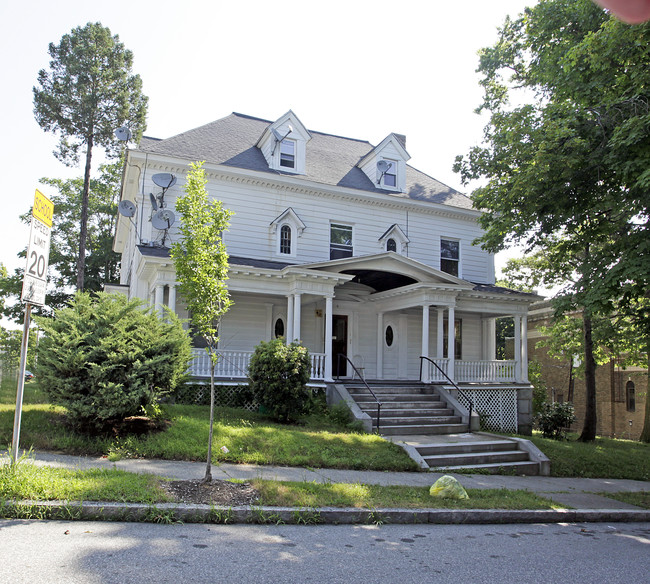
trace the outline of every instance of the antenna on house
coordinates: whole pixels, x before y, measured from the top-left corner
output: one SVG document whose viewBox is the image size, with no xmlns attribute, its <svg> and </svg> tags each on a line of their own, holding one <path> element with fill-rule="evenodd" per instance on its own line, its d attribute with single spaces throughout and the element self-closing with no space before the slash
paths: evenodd
<svg viewBox="0 0 650 584">
<path fill-rule="evenodd" d="M 162 246 L 165 246 L 165 241 L 167 237 L 169 228 L 174 224 L 175 220 L 175 214 L 171 210 L 167 209 L 161 209 L 155 213 L 152 217 L 152 224 L 154 228 L 164 231 L 162 239 Z"/>
<path fill-rule="evenodd" d="M 165 205 L 164 200 L 165 192 L 171 187 L 176 184 L 177 180 L 173 174 L 167 173 L 158 173 L 151 176 L 153 183 L 162 188 L 162 192 L 158 195 L 158 199 L 159 205 L 162 209 Z M 156 209 L 154 206 L 154 212 Z"/>
<path fill-rule="evenodd" d="M 136 239 L 139 240 L 139 236 L 138 232 L 137 225 L 133 219 L 136 212 L 136 205 L 132 201 L 124 199 L 118 205 L 118 212 L 123 216 L 129 218 L 134 227 L 136 235 Z"/>
<path fill-rule="evenodd" d="M 386 173 L 392 166 L 393 163 L 390 163 L 385 160 L 382 159 L 377 162 L 377 170 L 380 174 L 376 184 L 380 184 L 383 177 Z"/>
<path fill-rule="evenodd" d="M 275 142 L 273 150 L 271 154 L 273 156 L 277 147 L 277 145 L 287 138 L 287 136 L 293 132 L 293 127 L 290 125 L 288 125 L 288 131 L 283 137 L 276 128 L 272 128 L 271 131 L 275 139 Z"/>
<path fill-rule="evenodd" d="M 154 212 L 158 210 L 158 205 L 156 199 L 156 198 L 153 193 L 149 193 L 150 202 L 152 207 L 152 209 Z"/>
<path fill-rule="evenodd" d="M 114 134 L 118 140 L 123 142 L 127 142 L 131 140 L 132 134 L 129 128 L 125 126 L 122 126 L 115 130 Z"/>
</svg>

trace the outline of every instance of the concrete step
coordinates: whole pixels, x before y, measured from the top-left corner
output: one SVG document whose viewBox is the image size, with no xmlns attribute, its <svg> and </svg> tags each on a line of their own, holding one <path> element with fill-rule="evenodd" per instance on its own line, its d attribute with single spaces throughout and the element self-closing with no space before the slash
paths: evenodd
<svg viewBox="0 0 650 584">
<path fill-rule="evenodd" d="M 453 408 L 441 407 L 395 407 L 392 403 L 390 407 L 382 406 L 381 411 L 381 417 L 385 416 L 426 417 L 430 417 L 451 416 L 455 414 Z M 376 405 L 370 404 L 358 404 L 362 411 L 367 413 L 371 416 L 377 416 L 377 409 Z"/>
<path fill-rule="evenodd" d="M 384 425 L 383 419 L 379 431 L 380 435 L 388 436 L 411 435 L 430 435 L 451 434 L 467 432 L 467 425 L 458 423 L 440 424 L 406 425 Z"/>
<path fill-rule="evenodd" d="M 434 395 L 409 395 L 394 394 L 390 395 L 377 395 L 377 399 L 382 403 L 416 403 L 431 404 L 442 403 L 440 396 Z M 376 403 L 376 399 L 367 392 L 363 394 L 349 393 L 358 403 L 364 402 L 371 403 Z"/>
<path fill-rule="evenodd" d="M 406 426 L 421 425 L 419 426 L 442 424 L 460 424 L 462 420 L 460 416 L 407 416 L 400 417 L 396 416 L 385 416 L 383 411 L 381 417 L 381 425 L 383 426 L 388 425 L 393 426 L 397 425 Z"/>
<path fill-rule="evenodd" d="M 463 467 L 490 464 L 498 464 L 516 462 L 528 462 L 528 453 L 518 450 L 510 450 L 512 451 L 456 454 L 451 454 L 432 456 L 425 456 L 424 459 L 431 468 L 448 467 L 452 466 Z"/>
<path fill-rule="evenodd" d="M 530 462 L 513 462 L 493 463 L 472 465 L 450 466 L 435 467 L 436 471 L 449 472 L 454 472 L 462 470 L 470 470 L 474 469 L 493 474 L 506 474 L 534 476 L 538 475 L 539 467 L 537 463 L 528 461 Z"/>
<path fill-rule="evenodd" d="M 491 452 L 506 451 L 513 450 L 515 446 L 514 441 L 500 440 L 492 440 L 488 441 L 479 440 L 475 441 L 466 441 L 455 443 L 420 445 L 416 448 L 423 457 L 430 456 L 436 456 L 448 454 L 457 454 L 472 453 Z"/>
</svg>

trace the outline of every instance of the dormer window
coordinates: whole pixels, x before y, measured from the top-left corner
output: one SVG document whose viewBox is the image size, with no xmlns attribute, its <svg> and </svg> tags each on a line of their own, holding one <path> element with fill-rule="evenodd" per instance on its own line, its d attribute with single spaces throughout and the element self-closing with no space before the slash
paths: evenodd
<svg viewBox="0 0 650 584">
<path fill-rule="evenodd" d="M 273 245 L 274 247 L 273 253 L 279 256 L 287 256 L 296 257 L 298 250 L 298 244 L 297 240 L 305 229 L 305 225 L 296 213 L 292 208 L 288 208 L 269 225 L 271 234 L 274 241 Z"/>
<path fill-rule="evenodd" d="M 279 250 L 280 254 L 285 254 L 290 255 L 292 252 L 292 231 L 289 225 L 286 224 L 281 227 L 280 234 L 280 248 Z"/>
<path fill-rule="evenodd" d="M 397 245 L 396 241 L 392 238 L 389 238 L 386 243 L 386 251 L 392 252 L 396 252 L 397 250 Z"/>
<path fill-rule="evenodd" d="M 409 239 L 401 228 L 397 224 L 393 224 L 378 238 L 379 245 L 381 250 L 387 252 L 393 252 L 402 254 L 406 254 L 408 249 Z"/>
<path fill-rule="evenodd" d="M 284 139 L 280 144 L 280 166 L 293 169 L 295 168 L 296 143 L 292 140 Z"/>
<path fill-rule="evenodd" d="M 379 189 L 396 192 L 406 192 L 406 174 L 407 170 L 406 163 L 410 157 L 405 148 L 405 137 L 397 134 L 390 134 L 377 146 L 373 148 L 356 164 L 372 182 L 375 189 Z"/>
<path fill-rule="evenodd" d="M 388 167 L 386 171 L 382 173 L 381 178 L 381 182 L 382 186 L 387 187 L 393 188 L 397 187 L 397 170 L 398 166 L 396 161 L 386 160 Z"/>
</svg>

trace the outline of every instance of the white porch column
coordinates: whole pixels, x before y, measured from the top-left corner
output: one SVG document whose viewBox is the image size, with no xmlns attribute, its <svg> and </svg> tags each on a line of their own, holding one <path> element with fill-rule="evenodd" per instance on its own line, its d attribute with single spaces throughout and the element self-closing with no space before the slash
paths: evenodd
<svg viewBox="0 0 650 584">
<path fill-rule="evenodd" d="M 444 359 L 444 315 L 445 307 L 437 307 L 437 346 L 436 355 L 438 359 Z"/>
<path fill-rule="evenodd" d="M 163 312 L 164 287 L 163 284 L 156 284 L 154 294 L 154 309 L 158 315 L 158 316 L 162 318 Z"/>
<path fill-rule="evenodd" d="M 286 339 L 286 344 L 290 344 L 291 340 L 291 336 L 293 331 L 293 323 L 294 317 L 293 312 L 294 304 L 293 295 L 289 295 L 287 298 L 287 320 L 285 334 Z"/>
<path fill-rule="evenodd" d="M 176 314 L 176 283 L 174 283 L 169 285 L 169 289 L 168 306 L 171 311 L 175 314 Z"/>
<path fill-rule="evenodd" d="M 325 364 L 325 371 L 324 373 L 326 381 L 332 381 L 332 325 L 333 303 L 333 297 L 325 297 L 325 327 L 324 342 Z"/>
<path fill-rule="evenodd" d="M 518 383 L 522 381 L 522 353 L 521 316 L 516 315 L 513 316 L 514 324 L 514 331 L 515 369 L 515 379 Z"/>
<path fill-rule="evenodd" d="M 377 364 L 376 379 L 383 379 L 383 313 L 377 313 L 377 338 L 376 342 L 377 344 Z"/>
<path fill-rule="evenodd" d="M 487 318 L 482 320 L 483 326 L 483 357 L 485 360 L 492 361 L 496 359 L 496 318 Z"/>
<path fill-rule="evenodd" d="M 422 305 L 422 328 L 421 351 L 421 355 L 425 357 L 429 357 L 429 318 L 430 314 L 429 305 Z M 422 382 L 428 383 L 430 378 L 429 373 L 429 369 L 430 365 L 428 361 L 424 360 L 420 360 L 422 369 Z"/>
<path fill-rule="evenodd" d="M 449 306 L 448 311 L 448 369 L 447 374 L 450 379 L 455 381 L 455 306 Z"/>
<path fill-rule="evenodd" d="M 291 340 L 300 340 L 301 336 L 300 326 L 301 316 L 301 294 L 294 294 L 294 299 L 293 322 L 293 335 Z"/>
<path fill-rule="evenodd" d="M 523 382 L 528 382 L 528 342 L 527 315 L 521 316 L 521 353 L 522 373 L 521 377 Z"/>
</svg>

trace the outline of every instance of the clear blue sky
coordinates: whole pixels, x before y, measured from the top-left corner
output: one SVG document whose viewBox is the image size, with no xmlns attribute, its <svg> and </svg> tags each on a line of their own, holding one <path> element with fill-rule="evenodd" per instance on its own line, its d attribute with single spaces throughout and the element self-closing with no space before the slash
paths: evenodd
<svg viewBox="0 0 650 584">
<path fill-rule="evenodd" d="M 11 271 L 22 263 L 15 254 L 27 244 L 30 229 L 19 222 L 18 215 L 29 210 L 40 177 L 80 176 L 83 169 L 63 167 L 51 154 L 57 138 L 42 131 L 33 118 L 32 90 L 39 69 L 48 67 L 47 46 L 75 27 L 95 20 L 110 28 L 135 55 L 134 71 L 141 75 L 150 102 L 147 135 L 164 138 L 217 119 L 235 111 L 274 120 L 291 108 L 309 129 L 378 142 L 391 132 L 405 134 L 412 165 L 455 188 L 468 193 L 451 169 L 454 157 L 480 142 L 485 120 L 472 112 L 482 98 L 476 71 L 478 49 L 495 43 L 496 29 L 508 15 L 514 17 L 536 0 L 403 0 L 399 2 L 379 0 L 284 1 L 279 3 L 262 0 L 185 0 L 181 2 L 166 0 L 31 0 L 19 2 L 0 2 L 3 90 L 0 94 L 3 138 L 0 146 L 4 167 L 2 205 L 0 216 L 0 259 Z"/>
</svg>

